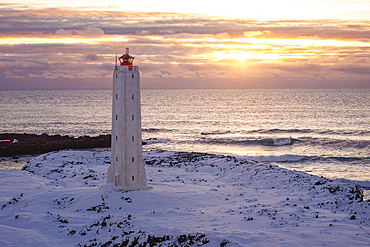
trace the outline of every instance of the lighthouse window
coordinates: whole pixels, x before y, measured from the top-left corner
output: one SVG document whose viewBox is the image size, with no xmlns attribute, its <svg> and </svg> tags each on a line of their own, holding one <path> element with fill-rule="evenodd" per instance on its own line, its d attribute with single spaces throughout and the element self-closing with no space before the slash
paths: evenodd
<svg viewBox="0 0 370 247">
<path fill-rule="evenodd" d="M 116 119 L 117 121 L 118 117 L 116 114 Z"/>
<path fill-rule="evenodd" d="M 134 94 L 132 94 L 132 101 L 134 98 Z"/>
<path fill-rule="evenodd" d="M 134 141 L 134 136 L 132 136 L 132 141 Z"/>
<path fill-rule="evenodd" d="M 115 76 L 117 80 L 117 73 Z"/>
<path fill-rule="evenodd" d="M 118 99 L 118 95 L 116 93 L 116 99 Z"/>
<path fill-rule="evenodd" d="M 132 74 L 132 78 L 134 78 L 134 74 Z"/>
<path fill-rule="evenodd" d="M 134 157 L 132 157 L 132 162 L 134 162 Z"/>
<path fill-rule="evenodd" d="M 118 157 L 116 157 L 116 161 L 118 161 Z"/>
<path fill-rule="evenodd" d="M 132 120 L 134 120 L 134 115 L 132 115 Z"/>
<path fill-rule="evenodd" d="M 116 136 L 116 141 L 118 141 L 118 136 Z"/>
<path fill-rule="evenodd" d="M 134 176 L 132 176 L 132 181 L 134 181 Z"/>
</svg>

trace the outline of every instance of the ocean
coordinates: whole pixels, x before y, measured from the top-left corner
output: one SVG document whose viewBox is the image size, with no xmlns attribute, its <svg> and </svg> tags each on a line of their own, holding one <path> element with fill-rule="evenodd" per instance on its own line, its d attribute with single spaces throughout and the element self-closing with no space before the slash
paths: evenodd
<svg viewBox="0 0 370 247">
<path fill-rule="evenodd" d="M 256 161 L 276 165 L 293 170 L 298 170 L 317 175 L 331 178 L 355 181 L 366 187 L 370 187 L 370 90 L 297 90 L 284 89 L 252 90 L 199 89 L 189 90 L 153 90 L 145 89 L 141 91 L 142 111 L 142 132 L 143 140 L 147 140 L 148 144 L 142 147 L 146 150 L 159 149 L 173 151 L 184 151 L 214 153 L 243 157 Z M 56 134 L 74 136 L 93 136 L 111 133 L 111 106 L 112 94 L 110 90 L 0 90 L 0 133 L 13 133 Z M 23 162 L 14 163 L 12 159 L 1 158 L 0 169 L 21 168 Z"/>
</svg>

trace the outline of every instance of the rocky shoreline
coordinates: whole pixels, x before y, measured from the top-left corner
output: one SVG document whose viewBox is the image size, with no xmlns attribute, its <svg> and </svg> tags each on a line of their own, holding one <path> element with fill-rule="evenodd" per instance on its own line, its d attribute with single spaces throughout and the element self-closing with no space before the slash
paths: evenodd
<svg viewBox="0 0 370 247">
<path fill-rule="evenodd" d="M 370 241 L 370 201 L 364 199 L 363 190 L 359 186 L 298 171 L 287 170 L 274 165 L 264 164 L 237 157 L 202 153 L 153 150 L 143 152 L 143 162 L 151 190 L 119 192 L 106 185 L 108 168 L 111 164 L 110 150 L 65 150 L 40 155 L 30 160 L 22 170 L 0 170 L 0 246 L 183 246 L 223 246 L 227 247 L 248 246 L 368 246 Z"/>
<path fill-rule="evenodd" d="M 74 149 L 107 148 L 111 147 L 111 135 L 101 135 L 94 137 L 84 136 L 76 138 L 68 136 L 54 135 L 43 134 L 39 135 L 33 134 L 12 134 L 6 133 L 4 134 L 0 134 L 0 157 L 10 157 L 19 155 L 38 154 L 67 149 Z"/>
</svg>

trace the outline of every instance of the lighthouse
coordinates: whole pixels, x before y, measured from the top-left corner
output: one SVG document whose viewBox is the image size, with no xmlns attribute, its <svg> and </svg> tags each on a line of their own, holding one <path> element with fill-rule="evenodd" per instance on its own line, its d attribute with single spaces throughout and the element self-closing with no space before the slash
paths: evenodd
<svg viewBox="0 0 370 247">
<path fill-rule="evenodd" d="M 129 55 L 129 48 L 126 48 L 126 53 L 120 57 L 117 66 L 117 57 L 115 69 L 113 75 L 113 88 L 112 111 L 112 127 L 111 150 L 111 164 L 108 169 L 107 185 L 113 185 L 116 190 L 123 191 L 146 189 L 152 188 L 147 185 L 145 168 L 142 163 L 142 148 L 141 125 L 140 81 L 140 76 L 138 66 L 133 66 L 134 57 Z"/>
</svg>

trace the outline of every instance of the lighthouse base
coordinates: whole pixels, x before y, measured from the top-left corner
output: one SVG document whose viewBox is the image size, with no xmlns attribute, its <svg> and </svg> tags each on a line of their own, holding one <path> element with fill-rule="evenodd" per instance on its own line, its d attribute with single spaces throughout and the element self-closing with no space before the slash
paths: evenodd
<svg viewBox="0 0 370 247">
<path fill-rule="evenodd" d="M 153 189 L 153 187 L 151 186 L 128 186 L 124 187 L 118 186 L 114 186 L 114 184 L 109 184 L 105 185 L 110 189 L 116 191 L 124 192 L 133 191 L 144 190 Z"/>
</svg>

